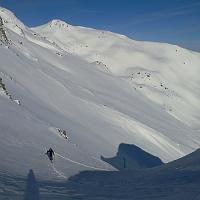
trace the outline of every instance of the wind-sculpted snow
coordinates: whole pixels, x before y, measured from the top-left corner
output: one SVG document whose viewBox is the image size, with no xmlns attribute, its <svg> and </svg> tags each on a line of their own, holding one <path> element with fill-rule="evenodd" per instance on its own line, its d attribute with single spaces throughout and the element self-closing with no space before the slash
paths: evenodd
<svg viewBox="0 0 200 200">
<path fill-rule="evenodd" d="M 124 143 L 133 144 L 166 162 L 179 158 L 193 151 L 199 147 L 200 141 L 199 130 L 200 109 L 199 102 L 199 64 L 200 54 L 167 44 L 134 41 L 122 36 L 112 33 L 85 28 L 72 26 L 57 20 L 38 28 L 31 29 L 22 24 L 11 12 L 1 8 L 0 13 L 9 43 L 0 45 L 0 77 L 7 91 L 15 101 L 5 97 L 0 87 L 0 150 L 5 156 L 1 157 L 0 167 L 1 171 L 21 177 L 26 177 L 28 172 L 31 168 L 38 180 L 62 180 L 85 170 L 117 170 L 109 164 L 100 160 L 101 155 L 105 157 L 113 157 L 116 153 L 119 144 Z M 51 147 L 58 153 L 52 166 L 45 154 L 46 150 Z M 67 140 L 59 133 L 58 129 L 67 131 Z M 12 27 L 19 27 L 23 34 Z"/>
</svg>

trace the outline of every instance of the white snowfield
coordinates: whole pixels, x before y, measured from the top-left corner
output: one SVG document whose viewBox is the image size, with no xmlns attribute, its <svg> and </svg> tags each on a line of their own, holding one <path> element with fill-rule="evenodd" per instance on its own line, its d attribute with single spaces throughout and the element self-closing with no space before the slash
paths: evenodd
<svg viewBox="0 0 200 200">
<path fill-rule="evenodd" d="M 0 152 L 2 153 L 0 165 L 0 171 L 26 176 L 31 168 L 39 179 L 64 179 L 76 174 L 80 171 L 87 170 L 115 170 L 112 166 L 100 160 L 100 156 L 113 157 L 116 153 L 120 142 L 134 144 L 167 162 L 183 156 L 200 147 L 200 53 L 190 51 L 174 45 L 159 43 L 134 41 L 124 36 L 108 32 L 81 27 L 71 26 L 59 20 L 54 20 L 45 25 L 30 29 L 21 22 L 8 10 L 0 7 L 0 16 L 3 20 L 6 33 L 10 44 L 0 44 L 0 76 L 12 99 L 8 98 L 0 86 Z M 50 146 L 56 151 L 55 164 L 51 165 L 45 153 Z M 68 141 L 58 133 L 58 128 L 67 131 Z"/>
</svg>

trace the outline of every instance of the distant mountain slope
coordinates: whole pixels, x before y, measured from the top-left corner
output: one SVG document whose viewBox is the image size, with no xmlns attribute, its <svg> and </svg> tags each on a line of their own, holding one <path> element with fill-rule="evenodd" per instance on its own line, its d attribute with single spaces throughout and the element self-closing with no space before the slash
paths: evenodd
<svg viewBox="0 0 200 200">
<path fill-rule="evenodd" d="M 109 73 L 110 72 L 130 82 L 132 86 L 154 102 L 159 104 L 163 109 L 172 115 L 195 129 L 199 129 L 200 107 L 200 79 L 199 77 L 200 69 L 199 65 L 200 61 L 200 53 L 184 49 L 178 46 L 162 43 L 134 41 L 122 35 L 116 34 L 110 32 L 82 27 L 72 26 L 60 20 L 53 20 L 49 23 L 32 29 L 44 37 L 52 43 L 56 44 L 69 53 L 81 56 L 84 59 L 92 63 L 96 63 L 104 71 Z"/>
</svg>

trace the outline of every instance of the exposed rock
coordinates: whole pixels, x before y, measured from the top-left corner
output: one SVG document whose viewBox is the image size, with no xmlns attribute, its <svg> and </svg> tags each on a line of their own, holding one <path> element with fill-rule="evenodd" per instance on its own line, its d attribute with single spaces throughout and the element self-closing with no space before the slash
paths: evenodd
<svg viewBox="0 0 200 200">
<path fill-rule="evenodd" d="M 8 43 L 8 39 L 5 32 L 2 18 L 0 16 L 0 42 L 7 44 Z"/>
<path fill-rule="evenodd" d="M 67 131 L 59 128 L 57 130 L 62 137 L 66 139 L 68 139 Z"/>
</svg>

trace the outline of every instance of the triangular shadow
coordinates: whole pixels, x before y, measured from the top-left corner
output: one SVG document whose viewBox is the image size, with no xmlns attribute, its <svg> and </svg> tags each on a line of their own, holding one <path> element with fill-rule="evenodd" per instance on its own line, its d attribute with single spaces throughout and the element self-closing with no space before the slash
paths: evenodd
<svg viewBox="0 0 200 200">
<path fill-rule="evenodd" d="M 118 151 L 116 156 L 112 158 L 106 158 L 102 156 L 101 157 L 102 160 L 110 164 L 119 170 L 130 170 L 150 168 L 158 166 L 163 164 L 163 162 L 157 157 L 132 144 L 127 144 L 121 143 L 119 146 Z"/>
<path fill-rule="evenodd" d="M 26 187 L 24 195 L 24 200 L 39 200 L 40 198 L 39 189 L 38 184 L 35 177 L 34 172 L 32 169 L 30 169 L 28 174 L 26 183 Z"/>
</svg>

